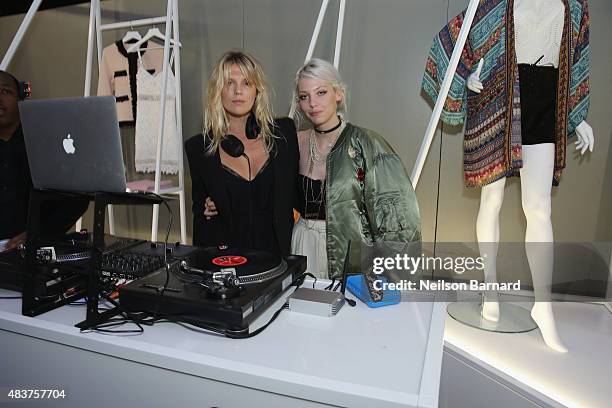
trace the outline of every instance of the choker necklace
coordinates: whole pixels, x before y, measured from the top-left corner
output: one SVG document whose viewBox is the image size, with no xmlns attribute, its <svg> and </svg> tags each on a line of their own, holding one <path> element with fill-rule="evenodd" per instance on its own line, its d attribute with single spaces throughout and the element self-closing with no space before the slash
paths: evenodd
<svg viewBox="0 0 612 408">
<path fill-rule="evenodd" d="M 330 133 L 338 129 L 342 124 L 343 123 L 341 118 L 338 115 L 339 122 L 338 124 L 330 129 L 326 130 L 321 130 L 315 127 L 314 129 L 316 133 L 325 134 Z"/>
<path fill-rule="evenodd" d="M 315 133 L 315 129 L 311 129 L 309 140 L 310 166 L 326 164 L 327 159 L 328 155 L 336 151 L 339 148 L 336 145 L 337 140 L 346 127 L 346 122 L 341 122 L 339 128 L 339 132 L 335 136 L 333 140 L 328 144 L 330 149 L 326 154 L 320 151 L 317 145 Z"/>
</svg>

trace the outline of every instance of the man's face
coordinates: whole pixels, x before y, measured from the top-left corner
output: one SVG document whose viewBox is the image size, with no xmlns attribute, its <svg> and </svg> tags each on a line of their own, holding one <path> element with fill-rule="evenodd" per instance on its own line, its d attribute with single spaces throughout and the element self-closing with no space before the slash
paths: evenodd
<svg viewBox="0 0 612 408">
<path fill-rule="evenodd" d="M 0 73 L 0 128 L 5 128 L 10 127 L 19 122 L 18 99 L 17 88 L 15 82 L 12 78 L 5 74 Z"/>
</svg>

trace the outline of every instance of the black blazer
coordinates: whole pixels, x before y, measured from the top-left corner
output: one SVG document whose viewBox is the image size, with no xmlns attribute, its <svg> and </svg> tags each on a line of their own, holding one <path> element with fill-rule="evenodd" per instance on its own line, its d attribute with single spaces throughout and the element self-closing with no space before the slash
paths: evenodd
<svg viewBox="0 0 612 408">
<path fill-rule="evenodd" d="M 219 152 L 212 154 L 206 154 L 206 150 L 212 140 L 199 134 L 188 139 L 185 143 L 185 151 L 187 155 L 192 180 L 193 244 L 197 246 L 216 246 L 229 243 L 228 233 L 231 229 L 232 217 L 229 197 L 224 180 Z M 298 172 L 299 154 L 295 125 L 290 118 L 276 119 L 272 130 L 275 137 L 274 149 L 270 154 L 274 164 L 273 168 L 274 174 L 273 225 L 281 254 L 285 256 L 290 253 L 292 230 L 294 222 L 293 215 L 293 209 L 295 190 L 295 181 Z M 214 202 L 219 213 L 208 221 L 204 215 L 204 201 L 209 195 Z"/>
</svg>

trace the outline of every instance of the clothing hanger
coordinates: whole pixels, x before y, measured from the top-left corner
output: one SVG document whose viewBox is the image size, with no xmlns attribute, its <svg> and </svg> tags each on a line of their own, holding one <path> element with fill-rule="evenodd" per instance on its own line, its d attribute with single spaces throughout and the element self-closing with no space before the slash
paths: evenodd
<svg viewBox="0 0 612 408">
<path fill-rule="evenodd" d="M 132 26 L 130 26 L 130 31 L 127 31 L 124 36 L 123 35 L 122 41 L 124 45 L 130 42 L 130 41 L 139 40 L 142 38 L 140 32 L 134 30 Z"/>
<path fill-rule="evenodd" d="M 140 50 L 141 45 L 153 38 L 159 39 L 163 41 L 166 39 L 164 35 L 157 27 L 152 27 L 154 28 L 149 29 L 147 33 L 140 39 L 135 43 L 130 46 L 127 51 L 130 53 L 136 52 Z M 175 41 L 171 39 L 169 44 L 174 45 Z M 180 48 L 181 43 L 177 41 L 177 44 Z"/>
</svg>

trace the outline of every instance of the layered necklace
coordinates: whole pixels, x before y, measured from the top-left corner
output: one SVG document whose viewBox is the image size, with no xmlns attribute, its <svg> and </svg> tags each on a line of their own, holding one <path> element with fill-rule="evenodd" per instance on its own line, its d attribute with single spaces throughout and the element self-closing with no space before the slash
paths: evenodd
<svg viewBox="0 0 612 408">
<path fill-rule="evenodd" d="M 315 194 L 314 182 L 311 177 L 313 169 L 315 165 L 325 165 L 329 155 L 339 148 L 335 145 L 339 136 L 347 125 L 339 116 L 339 123 L 331 129 L 323 130 L 312 128 L 309 138 L 309 154 L 310 152 L 309 168 L 307 176 L 303 178 L 303 190 L 305 193 L 305 205 L 304 212 L 305 218 L 318 218 L 321 208 L 325 201 L 325 195 L 326 181 L 321 179 L 321 186 L 318 194 Z M 327 144 L 329 150 L 326 154 L 318 148 L 315 133 L 326 134 L 339 130 L 333 138 Z M 313 204 L 310 208 L 311 211 L 307 211 L 309 204 Z M 315 208 L 317 208 L 316 212 L 312 211 Z"/>
<path fill-rule="evenodd" d="M 333 151 L 332 148 L 335 144 L 339 136 L 345 128 L 346 124 L 340 117 L 338 117 L 339 121 L 337 125 L 330 129 L 326 130 L 322 130 L 315 128 L 312 129 L 310 134 L 309 141 L 310 163 L 310 172 L 315 164 L 322 165 L 320 164 L 325 164 L 328 156 Z M 333 138 L 332 140 L 328 142 L 328 146 L 329 150 L 327 154 L 320 151 L 317 145 L 315 133 L 324 134 L 328 134 L 337 130 L 339 130 Z"/>
</svg>

